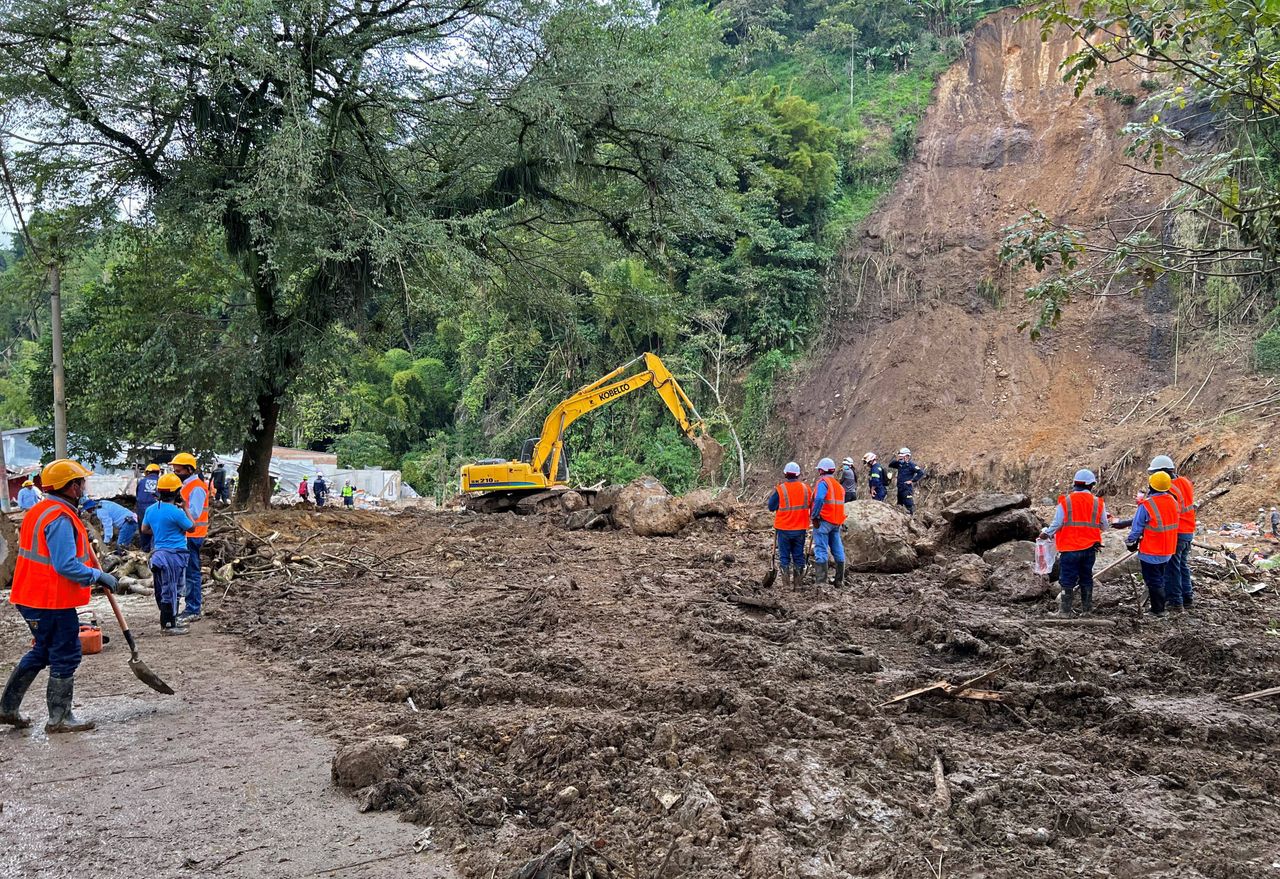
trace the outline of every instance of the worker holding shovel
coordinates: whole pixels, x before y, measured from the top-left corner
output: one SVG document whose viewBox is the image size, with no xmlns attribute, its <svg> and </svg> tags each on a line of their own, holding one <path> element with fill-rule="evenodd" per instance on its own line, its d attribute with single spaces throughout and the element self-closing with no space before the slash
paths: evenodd
<svg viewBox="0 0 1280 879">
<path fill-rule="evenodd" d="M 86 493 L 85 480 L 91 473 L 78 462 L 59 458 L 45 467 L 40 478 L 46 497 L 24 516 L 19 537 L 18 556 L 9 600 L 21 613 L 33 637 L 32 647 L 17 663 L 0 698 L 0 723 L 20 728 L 31 726 L 31 721 L 18 713 L 21 701 L 41 670 L 47 667 L 50 673 L 47 686 L 48 733 L 76 732 L 95 728 L 93 721 L 82 721 L 73 714 L 74 675 L 82 659 L 77 608 L 89 604 L 91 588 L 96 585 L 110 590 L 116 587 L 116 578 L 100 569 L 85 526 L 76 511 Z"/>
</svg>

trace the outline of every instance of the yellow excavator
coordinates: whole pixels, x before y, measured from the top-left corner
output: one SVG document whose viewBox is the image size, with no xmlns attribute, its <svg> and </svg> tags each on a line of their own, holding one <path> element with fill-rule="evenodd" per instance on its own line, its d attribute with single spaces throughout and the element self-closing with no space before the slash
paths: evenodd
<svg viewBox="0 0 1280 879">
<path fill-rule="evenodd" d="M 683 431 L 697 446 L 703 458 L 702 471 L 717 470 L 724 453 L 719 443 L 710 436 L 707 427 L 684 390 L 659 357 L 651 353 L 645 353 L 576 391 L 553 408 L 545 420 L 540 435 L 525 441 L 519 460 L 486 459 L 461 467 L 461 488 L 466 508 L 482 512 L 531 512 L 556 505 L 560 495 L 569 490 L 564 435 L 569 426 L 582 415 L 652 384 Z"/>
</svg>

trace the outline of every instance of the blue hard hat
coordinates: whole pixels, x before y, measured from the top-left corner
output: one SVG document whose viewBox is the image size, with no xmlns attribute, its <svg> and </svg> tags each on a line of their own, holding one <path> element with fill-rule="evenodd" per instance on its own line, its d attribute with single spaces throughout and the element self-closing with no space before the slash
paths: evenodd
<svg viewBox="0 0 1280 879">
<path fill-rule="evenodd" d="M 836 465 L 833 459 L 829 457 L 824 457 L 818 462 L 817 469 L 821 471 L 833 471 L 836 469 Z"/>
<path fill-rule="evenodd" d="M 99 501 L 92 498 L 87 498 L 82 501 L 81 508 L 85 510 L 92 510 L 98 507 Z"/>
<path fill-rule="evenodd" d="M 1081 469 L 1076 472 L 1073 481 L 1076 483 L 1091 485 L 1096 483 L 1097 479 L 1094 473 L 1087 469 Z"/>
<path fill-rule="evenodd" d="M 799 464 L 793 461 L 786 464 L 783 469 L 784 475 L 797 476 L 801 474 L 801 468 Z"/>
</svg>

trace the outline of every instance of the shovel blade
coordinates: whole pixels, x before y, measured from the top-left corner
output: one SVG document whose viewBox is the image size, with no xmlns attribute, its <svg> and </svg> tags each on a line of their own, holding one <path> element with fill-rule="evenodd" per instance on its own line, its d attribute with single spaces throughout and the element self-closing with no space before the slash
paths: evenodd
<svg viewBox="0 0 1280 879">
<path fill-rule="evenodd" d="M 135 676 L 150 688 L 165 695 L 174 695 L 175 691 L 154 672 L 140 659 L 132 658 L 128 663 Z"/>
<path fill-rule="evenodd" d="M 774 568 L 768 571 L 761 582 L 761 588 L 769 588 L 773 586 L 777 577 L 777 569 Z"/>
</svg>

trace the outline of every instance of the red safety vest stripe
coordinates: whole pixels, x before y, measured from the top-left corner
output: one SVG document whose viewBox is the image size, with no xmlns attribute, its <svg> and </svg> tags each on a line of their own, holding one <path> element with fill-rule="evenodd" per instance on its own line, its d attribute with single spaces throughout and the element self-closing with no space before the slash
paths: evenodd
<svg viewBox="0 0 1280 879">
<path fill-rule="evenodd" d="M 812 501 L 808 484 L 797 480 L 782 483 L 776 486 L 779 499 L 779 507 L 775 513 L 774 524 L 775 529 L 797 531 L 807 529 L 809 524 L 809 509 Z"/>
<path fill-rule="evenodd" d="M 839 525 L 845 523 L 846 515 L 844 506 L 845 500 L 845 493 L 843 488 L 833 476 L 823 476 L 818 482 L 826 484 L 827 488 L 819 518 L 830 523 Z"/>
</svg>

